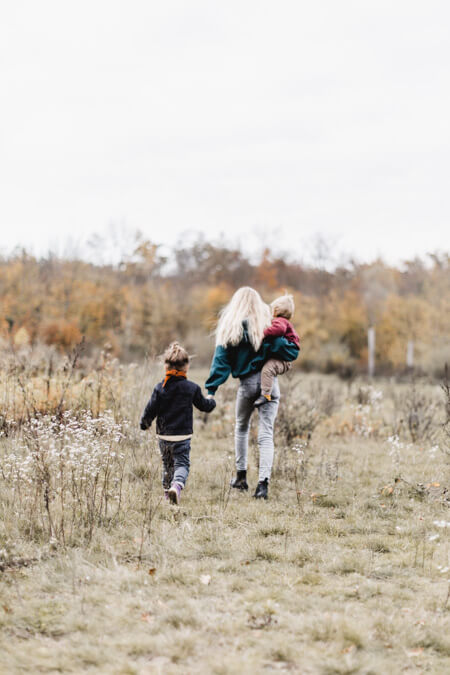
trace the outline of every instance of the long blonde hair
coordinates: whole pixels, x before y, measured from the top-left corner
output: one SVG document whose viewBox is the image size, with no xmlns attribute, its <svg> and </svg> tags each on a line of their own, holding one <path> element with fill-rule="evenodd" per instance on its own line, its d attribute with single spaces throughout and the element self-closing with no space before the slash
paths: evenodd
<svg viewBox="0 0 450 675">
<path fill-rule="evenodd" d="M 258 351 L 262 342 L 264 329 L 271 324 L 271 313 L 269 307 L 262 299 L 258 292 L 250 287 L 242 287 L 235 292 L 230 301 L 221 311 L 216 333 L 216 345 L 227 346 L 237 346 L 243 337 L 243 321 L 247 319 L 247 326 L 249 339 L 255 351 Z"/>
</svg>

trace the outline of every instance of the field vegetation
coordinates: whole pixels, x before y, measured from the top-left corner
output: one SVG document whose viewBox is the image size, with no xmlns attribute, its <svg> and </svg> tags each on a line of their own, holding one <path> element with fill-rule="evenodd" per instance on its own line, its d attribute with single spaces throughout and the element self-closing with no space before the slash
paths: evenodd
<svg viewBox="0 0 450 675">
<path fill-rule="evenodd" d="M 447 386 L 425 378 L 381 379 L 370 382 L 359 376 L 344 381 L 336 376 L 296 372 L 280 378 L 283 397 L 277 422 L 276 455 L 269 502 L 254 501 L 250 494 L 233 494 L 228 485 L 233 472 L 233 418 L 236 383 L 231 381 L 219 390 L 216 410 L 209 416 L 197 415 L 192 454 L 192 471 L 179 508 L 162 500 L 160 465 L 154 431 L 140 432 L 137 422 L 152 388 L 163 372 L 154 360 L 124 365 L 106 350 L 93 361 L 79 349 L 66 358 L 57 356 L 52 348 L 23 346 L 2 351 L 0 380 L 0 673 L 258 673 L 262 672 L 339 673 L 450 672 L 450 553 L 449 438 L 450 393 Z M 249 472 L 252 489 L 257 483 L 255 433 L 252 434 Z M 207 372 L 197 367 L 189 376 L 202 385 Z"/>
</svg>

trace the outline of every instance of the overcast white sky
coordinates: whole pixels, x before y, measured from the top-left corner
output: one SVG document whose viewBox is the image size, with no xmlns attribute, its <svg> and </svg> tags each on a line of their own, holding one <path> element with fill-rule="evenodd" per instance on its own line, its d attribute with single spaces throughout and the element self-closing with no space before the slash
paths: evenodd
<svg viewBox="0 0 450 675">
<path fill-rule="evenodd" d="M 173 244 L 184 230 L 199 230 L 213 240 L 221 233 L 246 247 L 256 245 L 255 230 L 289 251 L 301 257 L 303 242 L 318 231 L 339 243 L 340 248 L 367 260 L 380 254 L 392 261 L 438 249 L 450 250 L 450 40 L 450 3 L 446 0 L 226 0 L 76 0 L 13 0 L 0 4 L 0 251 L 6 252 L 19 243 L 41 253 L 69 239 L 81 242 L 115 222 L 140 231 L 157 243 Z"/>
</svg>

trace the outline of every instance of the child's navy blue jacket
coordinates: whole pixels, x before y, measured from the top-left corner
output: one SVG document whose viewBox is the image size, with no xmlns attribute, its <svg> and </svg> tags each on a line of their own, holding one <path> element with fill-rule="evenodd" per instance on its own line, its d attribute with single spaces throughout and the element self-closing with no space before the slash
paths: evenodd
<svg viewBox="0 0 450 675">
<path fill-rule="evenodd" d="M 143 430 L 149 428 L 152 422 L 156 416 L 156 432 L 160 435 L 187 435 L 193 433 L 193 405 L 200 410 L 209 413 L 216 407 L 216 401 L 204 397 L 199 386 L 193 382 L 181 376 L 171 376 L 163 388 L 162 382 L 157 384 L 141 418 L 140 426 Z"/>
</svg>

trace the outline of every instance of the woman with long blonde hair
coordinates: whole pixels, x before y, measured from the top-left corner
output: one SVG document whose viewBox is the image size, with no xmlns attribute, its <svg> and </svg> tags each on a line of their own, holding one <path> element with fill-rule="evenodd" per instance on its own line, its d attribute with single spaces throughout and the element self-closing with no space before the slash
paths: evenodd
<svg viewBox="0 0 450 675">
<path fill-rule="evenodd" d="M 263 342 L 264 330 L 271 324 L 271 311 L 257 291 L 250 287 L 242 287 L 236 291 L 228 304 L 220 313 L 216 334 L 216 347 L 206 387 L 210 396 L 214 396 L 219 386 L 225 382 L 230 375 L 240 379 L 236 402 L 235 453 L 237 474 L 231 483 L 232 487 L 241 490 L 248 490 L 247 475 L 248 437 L 251 416 L 253 412 L 255 401 L 261 393 L 261 370 L 265 362 L 272 357 L 287 361 L 291 361 L 298 357 L 298 348 L 283 337 L 277 337 Z M 254 497 L 268 499 L 268 486 L 274 457 L 273 428 L 278 410 L 280 394 L 278 383 L 275 378 L 270 402 L 258 409 L 259 478 Z"/>
</svg>

